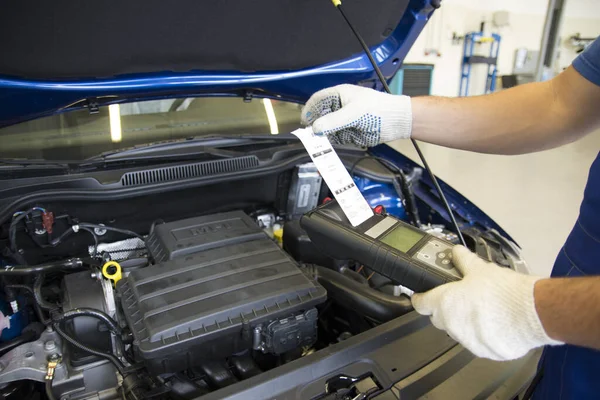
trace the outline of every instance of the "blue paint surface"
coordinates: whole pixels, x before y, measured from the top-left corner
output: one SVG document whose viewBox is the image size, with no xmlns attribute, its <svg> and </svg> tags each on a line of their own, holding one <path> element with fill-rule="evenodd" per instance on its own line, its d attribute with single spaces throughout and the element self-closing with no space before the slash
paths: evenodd
<svg viewBox="0 0 600 400">
<path fill-rule="evenodd" d="M 357 186 L 371 207 L 372 208 L 379 205 L 385 206 L 386 212 L 402 220 L 407 220 L 407 215 L 401 200 L 394 188 L 392 184 L 388 184 L 375 181 L 366 178 L 355 176 L 354 180 Z"/>
<path fill-rule="evenodd" d="M 245 73 L 226 73 L 219 71 L 192 71 L 184 73 L 164 72 L 123 76 L 107 79 L 52 81 L 30 80 L 0 76 L 0 127 L 26 120 L 80 108 L 86 104 L 86 99 L 93 99 L 102 105 L 135 100 L 212 95 L 218 94 L 239 95 L 246 90 L 253 90 L 260 96 L 283 99 L 304 103 L 311 94 L 323 88 L 343 83 L 360 83 L 380 88 L 376 75 L 366 55 L 361 52 L 350 58 L 301 70 Z M 406 55 L 421 32 L 434 10 L 429 0 L 410 0 L 406 11 L 392 34 L 371 50 L 384 75 L 391 78 L 400 67 Z"/>
<path fill-rule="evenodd" d="M 493 220 L 478 207 L 457 191 L 440 179 L 438 178 L 438 182 L 442 189 L 457 218 L 466 226 L 475 226 L 484 230 L 491 229 L 495 229 L 504 237 L 516 243 L 512 237 Z M 450 219 L 438 196 L 428 175 L 424 172 L 419 184 L 415 189 L 415 194 L 417 198 L 425 202 L 429 208 L 434 209 L 445 222 L 448 227 L 450 227 Z M 371 149 L 370 152 L 374 155 L 387 159 L 405 171 L 410 171 L 419 165 L 407 157 L 386 145 L 381 145 Z M 381 184 L 382 195 L 386 196 L 390 193 L 389 188 L 395 193 L 391 183 L 386 191 L 385 184 Z M 367 187 L 368 183 L 362 183 Z M 389 201 L 393 203 L 394 199 Z"/>
</svg>

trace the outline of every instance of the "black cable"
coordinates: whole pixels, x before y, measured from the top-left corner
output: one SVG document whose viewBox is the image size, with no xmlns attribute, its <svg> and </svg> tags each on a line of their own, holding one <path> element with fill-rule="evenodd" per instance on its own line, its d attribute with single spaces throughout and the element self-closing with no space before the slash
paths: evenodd
<svg viewBox="0 0 600 400">
<path fill-rule="evenodd" d="M 129 230 L 117 228 L 109 226 L 102 225 L 89 223 L 81 223 L 77 224 L 79 227 L 84 228 L 82 227 L 89 228 L 104 229 L 108 231 L 112 231 L 120 233 L 126 235 L 136 237 L 142 240 L 142 242 L 145 238 L 141 235 L 135 232 Z"/>
<path fill-rule="evenodd" d="M 83 266 L 83 261 L 77 257 L 72 259 L 52 262 L 31 266 L 24 267 L 20 266 L 0 269 L 0 276 L 8 275 L 19 276 L 35 274 L 56 270 L 63 269 L 77 269 Z"/>
<path fill-rule="evenodd" d="M 165 223 L 164 220 L 160 219 L 156 219 L 158 220 L 153 221 L 150 227 L 149 234 L 148 232 L 148 237 L 150 237 L 154 232 L 155 228 L 157 224 L 163 224 Z"/>
<path fill-rule="evenodd" d="M 18 289 L 25 290 L 33 294 L 33 289 L 32 287 L 25 284 L 5 284 L 4 286 L 5 290 L 6 288 L 13 289 Z"/>
<path fill-rule="evenodd" d="M 85 227 L 81 227 L 79 228 L 88 232 L 93 236 L 94 240 L 94 249 L 91 255 L 92 258 L 95 258 L 97 254 L 99 242 L 98 237 L 94 231 L 93 229 Z"/>
<path fill-rule="evenodd" d="M 118 338 L 122 340 L 125 335 L 124 331 L 122 329 L 114 319 L 107 314 L 99 310 L 94 309 L 90 308 L 76 308 L 71 310 L 66 311 L 61 315 L 55 318 L 55 322 L 66 321 L 78 317 L 82 316 L 95 318 L 100 320 L 105 323 L 111 332 L 115 334 Z"/>
<path fill-rule="evenodd" d="M 125 367 L 123 363 L 116 357 L 112 354 L 103 352 L 101 351 L 85 345 L 69 335 L 60 327 L 60 322 L 58 322 L 53 325 L 55 330 L 62 338 L 75 347 L 87 353 L 106 359 L 111 362 L 122 376 L 125 376 Z"/>
<path fill-rule="evenodd" d="M 42 288 L 45 276 L 45 273 L 40 273 L 35 279 L 34 283 L 33 290 L 34 297 L 36 302 L 42 309 L 50 311 L 58 309 L 59 305 L 46 301 L 43 297 L 42 292 Z"/>
<path fill-rule="evenodd" d="M 445 207 L 462 245 L 466 247 L 466 243 L 456 220 L 453 212 L 436 178 L 423 155 L 417 142 L 411 138 L 413 144 L 425 169 L 426 169 L 435 188 L 439 196 Z M 359 42 L 373 67 L 386 92 L 390 94 L 392 93 L 390 88 L 386 80 L 373 57 L 367 45 L 352 23 L 351 23 L 343 10 L 341 3 L 334 3 L 339 11 Z"/>
</svg>

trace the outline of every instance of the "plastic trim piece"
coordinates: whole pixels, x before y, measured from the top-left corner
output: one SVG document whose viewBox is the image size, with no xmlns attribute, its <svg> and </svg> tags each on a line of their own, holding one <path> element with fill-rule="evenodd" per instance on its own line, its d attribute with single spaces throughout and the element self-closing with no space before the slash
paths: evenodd
<svg viewBox="0 0 600 400">
<path fill-rule="evenodd" d="M 252 155 L 222 160 L 213 160 L 205 162 L 172 166 L 129 172 L 124 174 L 121 179 L 122 186 L 138 186 L 158 183 L 163 182 L 175 181 L 232 172 L 255 168 L 259 166 L 259 161 L 256 156 Z"/>
</svg>

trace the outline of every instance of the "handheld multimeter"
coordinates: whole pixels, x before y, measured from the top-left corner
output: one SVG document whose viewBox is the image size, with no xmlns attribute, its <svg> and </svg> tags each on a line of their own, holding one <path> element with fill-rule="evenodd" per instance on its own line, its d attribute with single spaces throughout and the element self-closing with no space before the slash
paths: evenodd
<svg viewBox="0 0 600 400">
<path fill-rule="evenodd" d="M 333 200 L 309 212 L 302 217 L 300 223 L 315 246 L 325 254 L 337 259 L 351 259 L 361 263 L 396 283 L 407 287 L 416 292 L 423 292 L 445 283 L 460 280 L 462 277 L 452 264 L 452 250 L 453 244 L 428 234 L 391 216 L 383 214 L 376 214 L 354 228 L 336 201 Z"/>
</svg>

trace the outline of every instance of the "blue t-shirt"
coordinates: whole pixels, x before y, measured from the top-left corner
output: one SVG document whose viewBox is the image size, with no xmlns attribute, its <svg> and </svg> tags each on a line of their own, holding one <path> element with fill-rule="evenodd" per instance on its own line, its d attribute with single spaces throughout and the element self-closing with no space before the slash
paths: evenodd
<svg viewBox="0 0 600 400">
<path fill-rule="evenodd" d="M 598 38 L 581 54 L 575 59 L 572 65 L 584 78 L 595 84 L 600 86 L 600 38 Z"/>
<path fill-rule="evenodd" d="M 539 367 L 543 369 L 543 376 L 535 392 L 534 400 L 563 399 L 572 399 L 583 400 L 600 398 L 600 351 L 588 348 L 570 345 L 546 347 Z M 600 153 L 591 167 L 579 216 L 565 244 L 558 255 L 552 273 L 552 277 L 579 277 L 600 275 L 600 217 Z M 573 63 L 573 67 L 585 78 L 600 87 L 600 40 L 596 39 Z"/>
</svg>

